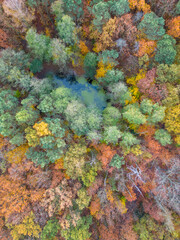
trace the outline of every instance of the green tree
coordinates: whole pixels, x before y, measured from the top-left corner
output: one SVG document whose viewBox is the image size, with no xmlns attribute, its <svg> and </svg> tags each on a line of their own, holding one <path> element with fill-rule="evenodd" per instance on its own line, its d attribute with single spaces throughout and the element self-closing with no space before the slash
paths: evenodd
<svg viewBox="0 0 180 240">
<path fill-rule="evenodd" d="M 106 84 L 111 84 L 116 83 L 120 81 L 124 80 L 124 73 L 122 71 L 113 69 L 112 70 L 108 70 L 105 75 L 104 77 L 98 79 L 98 81 L 103 83 Z"/>
<path fill-rule="evenodd" d="M 92 13 L 94 17 L 93 22 L 94 26 L 99 30 L 101 30 L 102 25 L 106 23 L 111 17 L 110 13 L 109 12 L 109 3 L 107 2 L 102 1 L 98 2 L 99 3 L 93 5 L 92 9 Z"/>
<path fill-rule="evenodd" d="M 167 146 L 165 145 L 170 144 L 172 143 L 171 136 L 166 130 L 162 129 L 158 129 L 155 133 L 155 134 L 154 138 L 159 141 L 162 146 Z"/>
<path fill-rule="evenodd" d="M 120 139 L 122 135 L 121 131 L 116 127 L 118 126 L 108 126 L 110 127 L 106 127 L 104 131 L 104 140 L 106 143 L 110 143 L 117 144 L 119 139 Z"/>
<path fill-rule="evenodd" d="M 69 58 L 68 51 L 64 44 L 63 43 L 60 39 L 52 39 L 51 44 L 51 51 L 53 63 L 56 64 L 62 68 L 66 66 L 67 63 Z"/>
<path fill-rule="evenodd" d="M 157 40 L 165 34 L 164 23 L 164 19 L 161 17 L 159 17 L 153 12 L 149 13 L 147 13 L 145 14 L 143 19 L 138 26 L 139 31 L 140 30 L 147 35 L 147 38 L 151 40 Z"/>
<path fill-rule="evenodd" d="M 139 144 L 140 142 L 140 140 L 135 137 L 132 133 L 128 132 L 124 132 L 122 135 L 122 141 L 120 143 L 121 146 L 128 148 L 136 144 Z"/>
<path fill-rule="evenodd" d="M 31 108 L 24 109 L 26 108 L 21 108 L 20 111 L 17 112 L 15 117 L 17 122 L 19 123 L 17 124 L 22 124 L 33 125 L 39 117 L 39 111 L 35 110 L 30 107 Z"/>
<path fill-rule="evenodd" d="M 50 38 L 42 34 L 38 34 L 35 29 L 31 28 L 27 31 L 26 36 L 26 41 L 27 39 L 28 47 L 30 48 L 32 56 L 41 60 L 41 61 L 45 60 L 46 61 L 50 61 L 51 57 L 51 55 L 49 51 L 50 43 Z"/>
<path fill-rule="evenodd" d="M 140 108 L 143 114 L 148 114 L 149 116 L 152 112 L 153 108 L 153 104 L 151 100 L 147 99 L 143 99 L 143 100 L 140 105 Z"/>
<path fill-rule="evenodd" d="M 95 53 L 91 52 L 89 53 L 87 53 L 84 60 L 84 68 L 86 77 L 89 78 L 93 79 L 94 76 L 96 72 L 97 60 L 97 55 Z"/>
<path fill-rule="evenodd" d="M 73 179 L 77 179 L 77 178 L 82 176 L 84 171 L 84 167 L 86 162 L 86 158 L 87 150 L 86 146 L 85 146 L 81 144 L 74 144 L 72 145 L 71 145 L 65 155 L 64 160 L 64 168 L 66 169 L 66 173 Z"/>
<path fill-rule="evenodd" d="M 18 106 L 18 100 L 17 98 L 13 96 L 16 93 L 10 90 L 2 90 L 0 93 L 0 115 L 4 114 L 6 112 L 12 112 L 16 111 L 16 110 Z"/>
<path fill-rule="evenodd" d="M 64 3 L 63 0 L 55 0 L 51 5 L 51 9 L 52 13 L 56 16 L 56 22 L 60 21 L 61 20 L 64 13 L 64 11 L 63 7 Z"/>
<path fill-rule="evenodd" d="M 119 169 L 123 166 L 122 165 L 126 164 L 124 163 L 126 162 L 122 160 L 124 160 L 124 157 L 121 157 L 117 154 L 115 154 L 112 159 L 110 163 L 110 166 L 115 167 Z"/>
<path fill-rule="evenodd" d="M 161 64 L 159 65 L 158 65 L 156 73 L 157 74 L 156 81 L 156 82 L 161 83 L 167 83 L 167 82 L 176 84 L 177 83 L 179 82 L 180 69 L 180 65 L 172 64 L 173 65 Z"/>
<path fill-rule="evenodd" d="M 46 224 L 42 231 L 41 236 L 41 240 L 53 240 L 54 238 L 57 234 L 60 228 L 60 226 L 57 219 L 50 219 Z"/>
<path fill-rule="evenodd" d="M 65 239 L 66 240 L 86 240 L 90 238 L 91 234 L 89 232 L 89 228 L 92 223 L 92 216 L 83 216 L 85 217 L 81 217 L 81 219 L 77 221 L 76 226 L 72 226 L 69 228 L 65 230 L 61 230 L 61 234 Z"/>
<path fill-rule="evenodd" d="M 66 13 L 74 19 L 72 20 L 81 20 L 81 17 L 82 19 L 84 13 L 83 8 L 83 4 L 82 0 L 63 0 L 64 4 L 64 9 L 65 13 Z"/>
<path fill-rule="evenodd" d="M 62 21 L 57 22 L 57 28 L 58 34 L 62 41 L 67 44 L 69 45 L 73 45 L 76 41 L 75 24 L 70 16 L 66 15 L 64 15 L 61 20 Z"/>
<path fill-rule="evenodd" d="M 73 99 L 72 98 L 71 90 L 67 88 L 63 87 L 60 87 L 54 90 L 49 94 L 43 95 L 40 101 L 40 103 L 37 108 L 42 112 L 45 113 L 58 114 L 63 113 L 67 107 L 69 102 Z"/>
<path fill-rule="evenodd" d="M 151 114 L 147 119 L 147 120 L 150 124 L 154 124 L 160 122 L 164 119 L 165 115 L 165 111 L 166 107 L 161 106 L 157 103 L 153 105 L 153 110 Z"/>
<path fill-rule="evenodd" d="M 159 62 L 157 63 L 171 64 L 173 63 L 176 55 L 175 44 L 176 44 L 176 40 L 170 36 L 166 34 L 167 35 L 164 35 L 162 39 L 157 42 L 157 51 L 155 57 L 155 61 Z"/>
<path fill-rule="evenodd" d="M 130 11 L 129 4 L 128 0 L 113 0 L 115 1 L 110 1 L 110 11 L 113 15 L 118 16 L 118 17 L 123 15 L 124 14 L 129 12 Z"/>
<path fill-rule="evenodd" d="M 77 193 L 78 199 L 76 199 L 76 202 L 80 210 L 84 210 L 82 209 L 87 208 L 90 202 L 91 198 L 87 193 L 86 189 L 85 188 L 81 188 Z"/>
<path fill-rule="evenodd" d="M 108 126 L 116 126 L 119 121 L 121 117 L 121 114 L 118 109 L 112 106 L 108 106 L 108 107 L 104 109 L 103 114 L 103 125 Z"/>
<path fill-rule="evenodd" d="M 138 105 L 136 104 L 130 104 L 125 107 L 124 106 L 123 113 L 123 118 L 127 120 L 130 124 L 141 125 L 139 124 L 144 124 L 146 122 L 146 118 L 145 115 L 142 114 Z"/>
</svg>

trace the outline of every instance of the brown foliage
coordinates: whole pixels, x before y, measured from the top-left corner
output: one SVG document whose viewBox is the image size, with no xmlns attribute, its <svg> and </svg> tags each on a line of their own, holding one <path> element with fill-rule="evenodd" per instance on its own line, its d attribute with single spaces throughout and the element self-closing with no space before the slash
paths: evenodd
<svg viewBox="0 0 180 240">
<path fill-rule="evenodd" d="M 167 34 L 172 36 L 176 38 L 179 38 L 180 36 L 180 16 L 176 16 L 178 17 L 174 17 L 173 19 L 167 21 L 167 24 L 166 24 L 168 28 Z"/>
<path fill-rule="evenodd" d="M 25 213 L 29 212 L 30 208 L 29 207 L 29 192 L 23 184 L 23 182 L 13 181 L 7 176 L 0 176 L 0 183 L 1 181 L 0 188 L 0 204 L 1 206 L 0 211 L 0 215 L 5 217 L 8 221 L 8 218 L 13 214 L 20 214 L 20 216 L 25 214 Z"/>
<path fill-rule="evenodd" d="M 0 29 L 0 48 L 5 48 L 5 49 L 12 46 L 10 44 L 8 41 L 8 36 L 6 32 L 5 33 L 3 29 Z"/>
<path fill-rule="evenodd" d="M 147 97 L 151 99 L 155 102 L 159 102 L 164 99 L 167 95 L 167 89 L 165 85 L 161 85 L 155 84 L 156 70 L 157 69 L 153 68 L 146 73 L 146 77 L 138 81 L 137 85 L 141 93 L 142 93 Z"/>
<path fill-rule="evenodd" d="M 101 224 L 98 228 L 100 236 L 100 239 L 103 240 L 119 240 L 120 238 L 118 229 L 113 226 L 109 226 L 108 228 L 103 224 Z"/>
<path fill-rule="evenodd" d="M 97 157 L 98 159 L 102 164 L 102 166 L 104 170 L 108 168 L 108 164 L 109 164 L 112 158 L 116 153 L 116 151 L 111 148 L 112 147 L 105 145 L 107 144 L 102 144 L 98 146 L 99 151 L 100 151 Z"/>
</svg>

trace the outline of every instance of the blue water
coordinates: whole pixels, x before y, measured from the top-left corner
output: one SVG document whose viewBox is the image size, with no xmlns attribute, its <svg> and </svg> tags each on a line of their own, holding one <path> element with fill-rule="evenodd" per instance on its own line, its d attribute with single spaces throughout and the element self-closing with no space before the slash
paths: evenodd
<svg viewBox="0 0 180 240">
<path fill-rule="evenodd" d="M 77 95 L 77 97 L 81 99 L 84 104 L 89 107 L 90 106 L 96 107 L 102 110 L 107 106 L 106 98 L 104 92 L 97 86 L 93 85 L 89 83 L 83 78 L 72 78 L 72 76 L 66 77 L 67 78 L 63 78 L 56 76 L 54 76 L 54 80 L 53 80 L 57 87 L 65 86 L 67 88 L 71 89 L 72 93 L 76 95 Z"/>
</svg>

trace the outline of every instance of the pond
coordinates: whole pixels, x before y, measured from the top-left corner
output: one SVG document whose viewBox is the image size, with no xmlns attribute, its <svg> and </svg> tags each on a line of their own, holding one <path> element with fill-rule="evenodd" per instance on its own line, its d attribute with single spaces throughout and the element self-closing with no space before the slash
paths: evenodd
<svg viewBox="0 0 180 240">
<path fill-rule="evenodd" d="M 102 89 L 101 89 L 97 86 L 90 83 L 86 81 L 86 79 L 82 77 L 75 77 L 75 75 L 70 75 L 65 77 L 61 77 L 57 75 L 54 75 L 53 77 L 53 81 L 57 87 L 65 86 L 67 88 L 71 89 L 72 93 L 77 95 L 77 97 L 81 99 L 84 104 L 89 107 L 90 106 L 96 107 L 102 110 L 107 106 L 106 98 L 104 93 Z"/>
</svg>

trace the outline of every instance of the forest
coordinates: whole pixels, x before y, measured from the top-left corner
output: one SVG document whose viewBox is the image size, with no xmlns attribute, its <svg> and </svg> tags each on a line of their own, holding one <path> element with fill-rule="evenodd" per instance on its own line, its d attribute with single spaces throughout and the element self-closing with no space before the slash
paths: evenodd
<svg viewBox="0 0 180 240">
<path fill-rule="evenodd" d="M 0 0 L 0 240 L 176 240 L 180 239 L 180 62 L 180 0 Z"/>
</svg>

